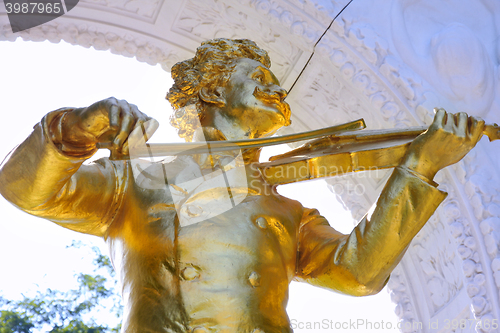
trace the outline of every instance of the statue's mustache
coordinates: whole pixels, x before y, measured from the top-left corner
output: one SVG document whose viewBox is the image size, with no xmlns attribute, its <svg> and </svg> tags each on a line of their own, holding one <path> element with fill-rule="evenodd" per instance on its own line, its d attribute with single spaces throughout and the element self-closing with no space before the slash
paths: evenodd
<svg viewBox="0 0 500 333">
<path fill-rule="evenodd" d="M 267 101 L 276 102 L 282 102 L 282 101 L 284 98 L 281 97 L 283 96 L 278 93 L 273 93 L 265 92 L 260 89 L 257 86 L 252 94 L 257 98 Z"/>
<path fill-rule="evenodd" d="M 286 94 L 281 94 L 276 92 L 272 93 L 263 91 L 257 87 L 254 89 L 253 96 L 265 102 L 270 103 L 276 103 L 283 116 L 285 119 L 285 126 L 291 125 L 290 115 L 291 117 L 291 112 L 290 107 L 288 103 L 284 101 Z"/>
</svg>

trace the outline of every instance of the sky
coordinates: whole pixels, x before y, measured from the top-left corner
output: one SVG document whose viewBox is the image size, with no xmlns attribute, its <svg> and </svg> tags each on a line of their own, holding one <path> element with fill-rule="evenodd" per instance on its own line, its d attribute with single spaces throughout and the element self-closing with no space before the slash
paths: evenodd
<svg viewBox="0 0 500 333">
<path fill-rule="evenodd" d="M 18 42 L 0 42 L 0 97 L 0 160 L 29 135 L 33 127 L 46 113 L 61 107 L 83 107 L 111 96 L 136 104 L 141 111 L 158 120 L 161 126 L 150 142 L 182 142 L 168 122 L 171 109 L 165 97 L 171 82 L 170 74 L 159 67 L 139 62 L 135 59 L 111 54 L 107 51 L 97 51 L 64 43 L 54 44 L 47 42 Z M 0 294 L 9 299 L 17 299 L 47 288 L 63 290 L 75 287 L 75 274 L 92 268 L 88 251 L 66 248 L 75 239 L 100 247 L 103 252 L 108 252 L 101 239 L 67 230 L 52 223 L 23 213 L 0 196 Z M 396 327 L 397 319 L 394 313 L 394 305 L 386 288 L 377 295 L 359 298 L 340 295 L 301 283 L 291 283 L 288 311 L 295 332 L 363 332 L 362 326 L 345 325 L 354 322 L 369 321 L 373 323 L 390 322 Z M 316 208 L 328 219 L 333 227 L 342 232 L 349 233 L 353 226 L 353 220 L 321 179 L 304 183 L 282 186 L 278 189 L 281 194 L 300 201 L 304 206 Z M 290 149 L 284 145 L 276 148 L 266 148 L 262 156 L 271 156 Z M 99 151 L 98 157 L 107 156 L 107 151 Z M 332 323 L 336 324 L 345 328 L 333 329 Z M 318 322 L 322 325 L 308 328 Z"/>
</svg>

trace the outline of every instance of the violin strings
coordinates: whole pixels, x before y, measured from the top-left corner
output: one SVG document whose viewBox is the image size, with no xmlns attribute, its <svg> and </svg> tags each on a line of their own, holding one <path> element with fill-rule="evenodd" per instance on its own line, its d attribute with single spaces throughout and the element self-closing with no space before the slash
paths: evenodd
<svg viewBox="0 0 500 333">
<path fill-rule="evenodd" d="M 342 9 L 333 19 L 330 23 L 326 29 L 316 42 L 313 47 L 313 50 L 309 58 L 290 88 L 287 93 L 288 96 L 292 90 L 299 79 L 309 64 L 310 61 L 315 53 L 316 47 L 325 35 L 330 29 L 335 20 L 339 17 L 342 12 L 350 5 L 353 0 L 350 0 Z"/>
</svg>

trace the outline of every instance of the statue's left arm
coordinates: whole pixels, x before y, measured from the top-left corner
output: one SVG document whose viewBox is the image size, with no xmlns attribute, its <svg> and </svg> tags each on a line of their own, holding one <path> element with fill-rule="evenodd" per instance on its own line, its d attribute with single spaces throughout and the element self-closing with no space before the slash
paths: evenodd
<svg viewBox="0 0 500 333">
<path fill-rule="evenodd" d="M 305 209 L 299 234 L 298 257 L 296 271 L 296 280 L 331 289 L 347 294 L 359 296 L 374 294 L 381 290 L 387 282 L 391 272 L 400 261 L 412 239 L 425 224 L 446 196 L 444 192 L 438 190 L 432 179 L 437 171 L 460 160 L 480 139 L 484 122 L 464 114 L 450 115 L 443 110 L 439 110 L 430 129 L 413 142 L 401 166 L 395 169 L 378 199 L 374 212 L 369 216 L 365 216 L 349 235 L 344 235 L 331 228 L 326 220 L 315 210 Z"/>
<path fill-rule="evenodd" d="M 397 168 L 390 178 L 377 202 L 375 210 L 371 216 L 366 215 L 349 235 L 341 234 L 329 226 L 328 221 L 315 210 L 305 209 L 300 232 L 297 274 L 297 279 L 318 286 L 357 296 L 375 294 L 383 288 L 391 272 L 401 259 L 407 247 L 413 238 L 423 226 L 447 195 L 403 168 Z"/>
</svg>

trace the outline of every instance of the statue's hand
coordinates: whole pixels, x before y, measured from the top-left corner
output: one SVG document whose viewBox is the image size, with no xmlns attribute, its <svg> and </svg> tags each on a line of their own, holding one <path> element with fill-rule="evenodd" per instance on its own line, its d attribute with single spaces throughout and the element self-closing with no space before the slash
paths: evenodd
<svg viewBox="0 0 500 333">
<path fill-rule="evenodd" d="M 99 143 L 112 143 L 112 150 L 121 151 L 124 144 L 133 130 L 138 126 L 152 119 L 145 114 L 139 111 L 136 105 L 130 104 L 124 100 L 117 100 L 114 96 L 95 103 L 85 108 L 80 108 L 70 111 L 65 117 L 62 128 L 63 140 L 76 146 L 86 146 Z"/>
<path fill-rule="evenodd" d="M 443 109 L 438 109 L 433 122 L 428 130 L 415 139 L 410 146 L 408 152 L 403 160 L 402 165 L 432 180 L 437 172 L 443 168 L 459 161 L 474 147 L 481 137 L 484 129 L 484 120 L 470 116 L 465 113 L 452 114 L 447 112 Z"/>
</svg>

